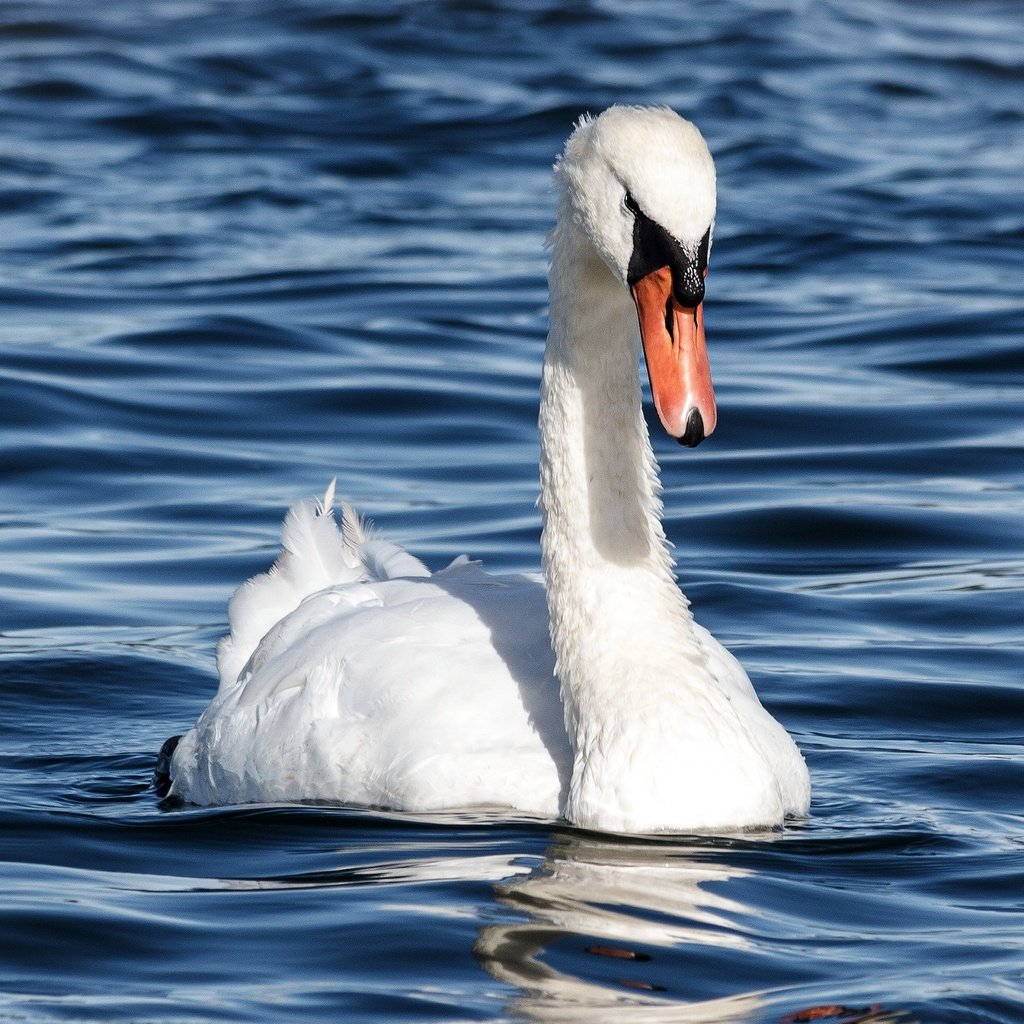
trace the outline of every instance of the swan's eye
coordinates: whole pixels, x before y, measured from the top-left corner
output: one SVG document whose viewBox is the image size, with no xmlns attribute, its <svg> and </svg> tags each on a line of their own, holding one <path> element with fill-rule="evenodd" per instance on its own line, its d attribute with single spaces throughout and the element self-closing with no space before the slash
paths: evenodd
<svg viewBox="0 0 1024 1024">
<path fill-rule="evenodd" d="M 624 209 L 635 216 L 639 214 L 640 210 L 636 202 L 629 191 L 627 190 L 624 195 L 622 203 Z"/>
</svg>

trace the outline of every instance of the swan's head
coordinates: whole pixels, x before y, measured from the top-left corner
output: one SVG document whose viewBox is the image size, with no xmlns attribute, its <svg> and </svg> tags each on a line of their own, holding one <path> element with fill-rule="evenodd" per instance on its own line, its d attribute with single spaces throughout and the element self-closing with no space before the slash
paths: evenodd
<svg viewBox="0 0 1024 1024">
<path fill-rule="evenodd" d="M 613 107 L 595 118 L 583 118 L 570 138 L 556 169 L 574 222 L 585 233 L 604 262 L 631 292 L 639 316 L 640 332 L 656 408 L 666 431 L 684 445 L 695 446 L 715 429 L 716 409 L 705 343 L 702 302 L 716 206 L 715 169 L 707 145 L 696 127 L 667 108 Z"/>
</svg>

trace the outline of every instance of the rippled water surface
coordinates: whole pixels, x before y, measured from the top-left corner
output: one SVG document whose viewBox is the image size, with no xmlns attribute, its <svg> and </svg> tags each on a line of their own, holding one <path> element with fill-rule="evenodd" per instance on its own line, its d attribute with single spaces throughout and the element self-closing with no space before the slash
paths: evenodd
<svg viewBox="0 0 1024 1024">
<path fill-rule="evenodd" d="M 1016 3 L 598 2 L 140 2 L 92 4 L 18 0 L 0 5 L 0 631 L 0 881 L 0 1018 L 33 1021 L 455 1021 L 1024 1021 L 1024 661 L 1023 275 L 1024 16 Z M 715 438 L 688 452 L 655 435 L 681 582 L 702 620 L 730 645 L 807 756 L 816 790 L 810 818 L 774 836 L 632 840 L 485 816 L 434 821 L 334 807 L 169 810 L 149 787 L 160 742 L 192 721 L 214 691 L 213 651 L 234 586 L 273 561 L 283 509 L 337 477 L 339 491 L 436 568 L 464 550 L 495 568 L 538 568 L 536 391 L 546 322 L 545 237 L 553 218 L 549 166 L 578 114 L 618 101 L 667 103 L 701 124 L 717 160 L 721 192 L 706 316 L 721 413 Z"/>
</svg>

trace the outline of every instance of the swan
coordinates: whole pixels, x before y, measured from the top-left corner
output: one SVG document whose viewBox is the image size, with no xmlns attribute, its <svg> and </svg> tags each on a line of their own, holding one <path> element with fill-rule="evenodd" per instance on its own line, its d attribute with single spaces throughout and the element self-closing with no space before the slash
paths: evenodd
<svg viewBox="0 0 1024 1024">
<path fill-rule="evenodd" d="M 705 346 L 703 297 L 716 205 L 715 170 L 700 130 L 667 108 L 617 106 L 578 122 L 554 168 L 558 195 L 549 273 L 550 325 L 543 365 L 539 414 L 543 576 L 489 574 L 463 556 L 434 574 L 412 554 L 373 533 L 344 502 L 342 530 L 334 524 L 334 483 L 322 500 L 301 500 L 286 516 L 281 556 L 271 570 L 243 584 L 229 603 L 229 634 L 218 644 L 219 691 L 190 731 L 165 743 L 157 775 L 162 793 L 192 804 L 319 801 L 423 813 L 485 808 L 564 821 L 581 828 L 620 833 L 693 832 L 772 827 L 808 811 L 811 782 L 793 739 L 761 705 L 741 665 L 694 619 L 677 584 L 661 520 L 658 471 L 642 412 L 638 361 L 642 345 L 657 414 L 667 433 L 687 447 L 700 443 L 715 428 L 716 410 Z"/>
</svg>

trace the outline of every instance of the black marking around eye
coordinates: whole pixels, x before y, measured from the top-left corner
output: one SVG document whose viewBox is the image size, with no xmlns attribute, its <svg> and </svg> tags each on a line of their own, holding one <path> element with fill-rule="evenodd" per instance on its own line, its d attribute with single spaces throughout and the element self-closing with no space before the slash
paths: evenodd
<svg viewBox="0 0 1024 1024">
<path fill-rule="evenodd" d="M 627 272 L 627 282 L 630 286 L 654 271 L 666 266 L 671 270 L 674 296 L 677 303 L 684 308 L 696 308 L 704 299 L 704 278 L 708 260 L 710 241 L 710 227 L 699 244 L 695 253 L 689 254 L 672 235 L 642 211 L 628 190 L 625 196 L 625 206 L 634 214 L 633 233 L 633 248 Z"/>
</svg>

